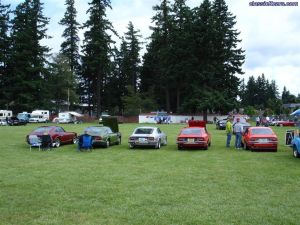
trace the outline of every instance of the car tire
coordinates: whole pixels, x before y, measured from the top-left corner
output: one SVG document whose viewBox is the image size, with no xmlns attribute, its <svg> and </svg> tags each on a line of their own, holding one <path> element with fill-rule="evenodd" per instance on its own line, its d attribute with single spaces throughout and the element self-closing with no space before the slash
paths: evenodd
<svg viewBox="0 0 300 225">
<path fill-rule="evenodd" d="M 166 146 L 167 144 L 167 137 L 166 137 L 164 142 L 163 145 Z"/>
<path fill-rule="evenodd" d="M 115 144 L 120 145 L 121 143 L 121 137 L 118 137 L 117 143 Z"/>
<path fill-rule="evenodd" d="M 60 139 L 58 138 L 56 138 L 53 143 L 53 146 L 57 148 L 60 147 L 61 143 Z"/>
<path fill-rule="evenodd" d="M 72 143 L 75 144 L 78 142 L 78 138 L 77 137 L 73 137 Z"/>
<path fill-rule="evenodd" d="M 105 148 L 109 148 L 110 144 L 110 143 L 109 139 L 107 139 L 105 144 Z"/>
<path fill-rule="evenodd" d="M 293 149 L 293 155 L 295 158 L 299 158 L 300 156 L 299 152 L 298 151 L 296 146 L 294 144 Z"/>
<path fill-rule="evenodd" d="M 134 149 L 135 147 L 135 145 L 130 143 L 129 146 L 130 149 Z"/>
<path fill-rule="evenodd" d="M 161 141 L 159 140 L 155 146 L 155 149 L 160 149 L 161 147 Z"/>
<path fill-rule="evenodd" d="M 179 145 L 177 145 L 177 149 L 181 151 L 183 150 L 183 147 Z"/>
</svg>

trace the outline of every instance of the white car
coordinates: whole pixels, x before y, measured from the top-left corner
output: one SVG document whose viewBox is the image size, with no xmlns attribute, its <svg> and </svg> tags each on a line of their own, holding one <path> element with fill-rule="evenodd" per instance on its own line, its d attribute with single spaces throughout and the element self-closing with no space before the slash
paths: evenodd
<svg viewBox="0 0 300 225">
<path fill-rule="evenodd" d="M 1 126 L 5 126 L 8 125 L 5 119 L 0 119 L 0 124 Z"/>
<path fill-rule="evenodd" d="M 146 126 L 148 127 L 139 127 L 135 129 L 129 139 L 128 144 L 129 142 L 129 147 L 132 149 L 138 146 L 143 147 L 147 146 L 151 146 L 157 149 L 160 149 L 161 145 L 167 145 L 167 135 L 163 132 L 157 127 L 150 127 Z"/>
</svg>

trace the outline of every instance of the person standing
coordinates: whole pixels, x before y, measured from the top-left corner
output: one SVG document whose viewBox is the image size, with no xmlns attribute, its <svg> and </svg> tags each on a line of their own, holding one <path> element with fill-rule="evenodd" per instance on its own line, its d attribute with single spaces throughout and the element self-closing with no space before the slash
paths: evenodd
<svg viewBox="0 0 300 225">
<path fill-rule="evenodd" d="M 231 122 L 231 118 L 228 118 L 226 124 L 226 129 L 225 129 L 227 137 L 226 142 L 226 147 L 229 148 L 230 146 L 231 139 L 233 131 L 232 123 Z"/>
<path fill-rule="evenodd" d="M 235 147 L 236 149 L 240 149 L 241 147 L 241 143 L 243 128 L 242 124 L 240 122 L 240 118 L 237 118 L 236 122 L 233 129 L 234 129 L 235 137 Z"/>
</svg>

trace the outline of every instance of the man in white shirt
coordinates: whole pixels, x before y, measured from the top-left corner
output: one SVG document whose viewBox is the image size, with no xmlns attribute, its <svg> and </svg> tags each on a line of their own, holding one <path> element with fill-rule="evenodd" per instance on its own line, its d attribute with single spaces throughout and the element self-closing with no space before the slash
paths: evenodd
<svg viewBox="0 0 300 225">
<path fill-rule="evenodd" d="M 237 117 L 236 123 L 234 125 L 235 141 L 235 147 L 236 149 L 240 149 L 241 147 L 241 142 L 243 129 L 243 125 L 240 123 L 240 119 L 238 118 Z"/>
</svg>

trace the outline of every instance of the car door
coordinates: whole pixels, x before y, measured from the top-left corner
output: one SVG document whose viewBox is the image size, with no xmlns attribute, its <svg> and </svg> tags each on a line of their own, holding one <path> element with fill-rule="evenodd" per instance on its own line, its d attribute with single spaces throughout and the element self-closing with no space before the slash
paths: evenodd
<svg viewBox="0 0 300 225">
<path fill-rule="evenodd" d="M 57 127 L 56 130 L 55 130 L 58 135 L 59 138 L 61 142 L 65 143 L 70 141 L 73 139 L 69 136 L 71 136 L 71 134 L 65 132 L 65 130 L 61 127 Z"/>
</svg>

